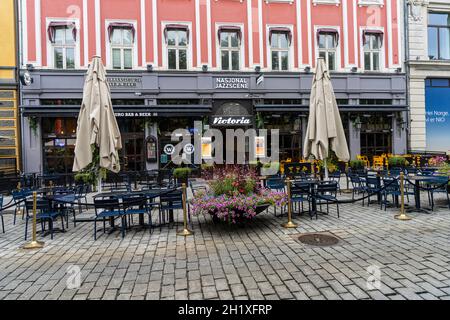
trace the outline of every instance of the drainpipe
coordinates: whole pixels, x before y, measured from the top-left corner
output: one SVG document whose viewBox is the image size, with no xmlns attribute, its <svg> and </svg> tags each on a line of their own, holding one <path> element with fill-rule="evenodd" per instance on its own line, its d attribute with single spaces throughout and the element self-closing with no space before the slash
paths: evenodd
<svg viewBox="0 0 450 320">
<path fill-rule="evenodd" d="M 19 1 L 14 1 L 14 7 L 15 29 L 15 48 L 16 52 L 15 56 L 15 60 L 16 94 L 16 106 L 17 110 L 16 117 L 16 126 L 17 134 L 16 139 L 18 154 L 18 162 L 16 165 L 17 169 L 23 172 L 22 149 L 22 130 L 20 110 L 21 101 L 20 82 L 20 74 L 21 58 L 22 46 L 20 41 L 21 37 L 20 38 L 21 15 L 19 12 Z"/>
<path fill-rule="evenodd" d="M 410 151 L 410 138 L 411 128 L 410 113 L 411 109 L 410 102 L 410 67 L 409 63 L 410 59 L 409 34 L 409 26 L 408 1 L 404 0 L 404 28 L 405 50 L 405 62 L 406 84 L 406 106 L 407 104 L 406 121 L 407 125 L 405 129 L 406 131 L 406 148 L 408 154 Z"/>
</svg>

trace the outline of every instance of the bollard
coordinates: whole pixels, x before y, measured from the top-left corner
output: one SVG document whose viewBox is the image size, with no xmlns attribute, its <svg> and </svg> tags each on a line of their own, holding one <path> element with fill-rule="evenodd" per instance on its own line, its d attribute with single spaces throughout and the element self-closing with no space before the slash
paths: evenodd
<svg viewBox="0 0 450 320">
<path fill-rule="evenodd" d="M 182 195 L 183 201 L 182 199 L 183 211 L 183 230 L 178 230 L 177 233 L 178 236 L 190 236 L 194 234 L 194 232 L 188 229 L 187 222 L 187 203 L 186 205 L 187 199 L 187 188 L 185 183 L 183 183 L 182 186 Z"/>
<path fill-rule="evenodd" d="M 17 211 L 17 213 L 19 216 L 23 213 L 22 212 L 20 205 L 19 204 Z M 17 184 L 17 191 L 19 191 L 20 193 L 21 189 L 21 183 L 20 180 Z"/>
<path fill-rule="evenodd" d="M 405 221 L 411 220 L 411 217 L 407 216 L 405 212 L 405 208 L 404 189 L 404 174 L 402 171 L 400 174 L 400 182 L 401 200 L 401 205 L 400 214 L 395 216 L 395 219 Z"/>
<path fill-rule="evenodd" d="M 23 249 L 39 249 L 44 247 L 44 242 L 37 241 L 37 225 L 36 227 L 37 221 L 37 193 L 33 191 L 33 210 L 32 231 L 32 241 L 27 244 L 23 246 Z"/>
<path fill-rule="evenodd" d="M 297 228 L 298 226 L 298 225 L 292 222 L 292 212 L 291 193 L 291 182 L 289 178 L 286 181 L 287 186 L 288 202 L 288 222 L 284 224 L 282 224 L 282 227 L 287 228 Z"/>
</svg>

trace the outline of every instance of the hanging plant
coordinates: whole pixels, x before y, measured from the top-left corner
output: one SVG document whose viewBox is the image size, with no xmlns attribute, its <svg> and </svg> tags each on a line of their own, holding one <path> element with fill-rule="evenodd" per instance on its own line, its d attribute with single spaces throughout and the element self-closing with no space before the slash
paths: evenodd
<svg viewBox="0 0 450 320">
<path fill-rule="evenodd" d="M 37 136 L 38 124 L 38 118 L 36 117 L 29 117 L 28 119 L 30 128 L 35 136 Z"/>
<path fill-rule="evenodd" d="M 264 116 L 260 113 L 262 112 L 257 112 L 256 115 L 256 125 L 257 129 L 263 129 L 264 127 Z"/>
</svg>

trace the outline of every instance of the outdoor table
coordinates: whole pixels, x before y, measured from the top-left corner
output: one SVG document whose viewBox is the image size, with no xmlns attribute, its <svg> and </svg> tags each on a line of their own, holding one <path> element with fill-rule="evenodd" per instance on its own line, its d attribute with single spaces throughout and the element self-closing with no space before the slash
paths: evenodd
<svg viewBox="0 0 450 320">
<path fill-rule="evenodd" d="M 48 200 L 51 205 L 52 208 L 56 210 L 63 210 L 64 205 L 64 201 L 65 202 L 71 203 L 75 201 L 75 199 L 73 195 L 51 195 L 43 194 L 41 198 L 42 199 Z M 58 227 L 53 227 L 53 232 L 64 233 L 67 231 Z M 46 231 L 42 231 L 42 236 L 46 236 L 51 233 L 50 230 L 44 230 Z M 62 201 L 60 202 L 56 201 L 58 200 Z M 64 219 L 63 217 L 60 218 Z"/>
<path fill-rule="evenodd" d="M 406 177 L 406 179 L 412 182 L 414 182 L 414 192 L 415 204 L 415 208 L 408 208 L 408 211 L 416 211 L 420 212 L 429 213 L 430 212 L 426 209 L 422 208 L 421 204 L 420 189 L 421 191 L 420 183 L 423 182 L 431 182 L 436 181 L 440 178 L 437 176 L 413 176 L 409 177 Z"/>
<path fill-rule="evenodd" d="M 160 197 L 160 196 L 175 190 L 177 190 L 172 188 L 170 189 L 155 189 L 136 191 L 129 192 L 123 191 L 103 192 L 98 194 L 94 196 L 94 199 L 99 198 L 116 198 L 120 200 L 126 197 L 135 196 L 144 196 L 148 199 L 154 199 Z M 142 214 L 139 214 L 139 225 L 144 227 L 144 218 Z M 169 210 L 169 221 L 172 222 L 174 221 L 173 210 Z M 111 227 L 114 228 L 114 218 L 111 218 L 110 221 Z"/>
<path fill-rule="evenodd" d="M 308 184 L 309 186 L 311 202 L 311 210 L 309 211 L 303 211 L 307 212 L 311 215 L 309 216 L 313 216 L 317 213 L 319 213 L 317 209 L 317 199 L 315 195 L 315 186 L 321 182 L 321 181 L 317 179 L 312 179 L 314 180 L 293 180 L 292 182 L 293 184 L 298 183 Z M 302 212 L 298 212 L 301 213 L 303 213 Z"/>
</svg>

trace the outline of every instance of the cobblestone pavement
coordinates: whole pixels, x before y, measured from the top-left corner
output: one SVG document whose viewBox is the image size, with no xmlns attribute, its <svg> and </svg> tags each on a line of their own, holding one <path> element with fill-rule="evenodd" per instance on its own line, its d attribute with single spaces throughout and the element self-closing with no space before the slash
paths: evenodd
<svg viewBox="0 0 450 320">
<path fill-rule="evenodd" d="M 245 227 L 232 227 L 213 224 L 210 218 L 200 217 L 193 219 L 194 237 L 176 237 L 176 227 L 156 228 L 150 236 L 149 230 L 130 230 L 123 241 L 118 233 L 102 234 L 97 241 L 93 241 L 93 224 L 70 224 L 68 232 L 56 235 L 54 241 L 45 236 L 45 248 L 38 251 L 26 251 L 19 248 L 24 242 L 24 222 L 20 219 L 16 226 L 12 226 L 12 215 L 5 215 L 6 233 L 0 235 L 0 299 L 238 299 L 450 299 L 450 211 L 442 206 L 432 214 L 412 213 L 413 221 L 400 221 L 393 219 L 398 209 L 382 211 L 375 203 L 368 208 L 357 204 L 342 205 L 339 220 L 333 207 L 329 215 L 320 215 L 318 220 L 311 220 L 307 215 L 294 218 L 299 225 L 298 229 L 284 229 L 280 225 L 286 218 L 278 218 L 270 213 L 260 214 L 254 222 Z M 299 233 L 326 231 L 340 238 L 339 244 L 329 247 L 308 246 L 295 240 Z M 74 284 L 76 266 L 81 269 L 81 284 L 79 288 L 71 289 Z"/>
</svg>

